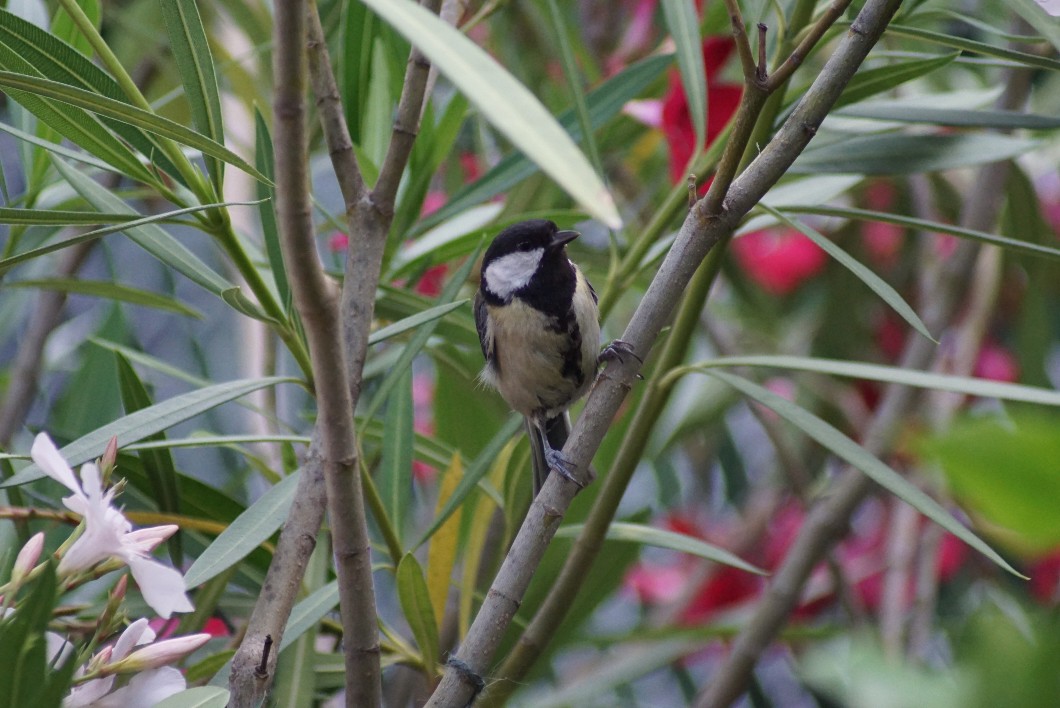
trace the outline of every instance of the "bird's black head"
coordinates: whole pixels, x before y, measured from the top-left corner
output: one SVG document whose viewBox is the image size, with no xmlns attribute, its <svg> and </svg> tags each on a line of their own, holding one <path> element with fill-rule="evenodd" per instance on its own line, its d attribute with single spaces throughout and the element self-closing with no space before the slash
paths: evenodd
<svg viewBox="0 0 1060 708">
<path fill-rule="evenodd" d="M 579 236 L 575 231 L 560 231 L 554 222 L 547 220 L 528 220 L 511 226 L 500 233 L 491 244 L 484 255 L 481 276 L 481 289 L 488 302 L 509 302 L 514 295 L 535 304 L 540 299 L 566 296 L 568 306 L 576 281 L 574 268 L 566 254 L 565 245 Z"/>
</svg>

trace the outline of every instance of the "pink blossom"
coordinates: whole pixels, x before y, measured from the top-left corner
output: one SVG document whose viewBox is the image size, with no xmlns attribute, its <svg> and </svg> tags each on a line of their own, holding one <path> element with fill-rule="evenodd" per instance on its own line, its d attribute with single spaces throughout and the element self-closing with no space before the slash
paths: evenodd
<svg viewBox="0 0 1060 708">
<path fill-rule="evenodd" d="M 128 565 L 147 603 L 160 615 L 167 618 L 174 612 L 188 612 L 194 609 L 186 595 L 183 577 L 179 572 L 154 560 L 150 555 L 151 551 L 178 529 L 173 525 L 154 527 L 133 531 L 131 524 L 113 504 L 114 489 L 103 491 L 99 470 L 92 462 L 82 466 L 80 485 L 76 479 L 74 473 L 46 434 L 42 433 L 36 437 L 31 450 L 31 457 L 45 473 L 71 490 L 73 494 L 62 499 L 65 506 L 83 517 L 84 531 L 62 557 L 58 569 L 59 573 L 69 575 L 89 568 L 109 558 L 117 558 Z"/>
<path fill-rule="evenodd" d="M 345 252 L 349 247 L 349 238 L 347 234 L 339 232 L 335 232 L 329 237 L 328 244 L 328 249 L 333 253 Z"/>
<path fill-rule="evenodd" d="M 773 295 L 787 295 L 808 279 L 816 275 L 824 269 L 828 256 L 804 234 L 788 229 L 768 229 L 747 234 L 734 240 L 731 247 L 734 256 L 748 276 L 762 288 Z"/>
<path fill-rule="evenodd" d="M 153 669 L 173 663 L 201 647 L 210 639 L 211 635 L 204 633 L 199 633 L 154 642 L 134 651 L 118 662 L 112 662 L 109 666 L 109 670 L 115 673 L 138 672 L 147 669 Z"/>
<path fill-rule="evenodd" d="M 1019 380 L 1019 366 L 1014 356 L 1006 349 L 995 342 L 987 341 L 981 346 L 973 373 L 977 377 L 1002 382 L 1013 383 Z"/>
</svg>

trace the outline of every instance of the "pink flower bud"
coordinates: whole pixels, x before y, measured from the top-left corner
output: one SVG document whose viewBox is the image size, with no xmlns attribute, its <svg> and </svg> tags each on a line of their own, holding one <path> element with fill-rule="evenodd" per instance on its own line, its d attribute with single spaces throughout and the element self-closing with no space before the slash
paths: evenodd
<svg viewBox="0 0 1060 708">
<path fill-rule="evenodd" d="M 116 461 L 118 450 L 118 445 L 117 436 L 112 436 L 109 440 L 100 461 L 99 465 L 104 478 L 108 477 L 116 465 Z"/>
<path fill-rule="evenodd" d="M 158 641 L 132 652 L 122 660 L 107 667 L 107 673 L 133 673 L 156 668 L 170 664 L 180 659 L 201 647 L 211 638 L 209 634 L 202 633 Z"/>
<path fill-rule="evenodd" d="M 44 540 L 44 536 L 43 532 L 39 532 L 32 537 L 27 542 L 19 552 L 11 572 L 11 580 L 16 583 L 23 578 L 36 564 L 42 552 Z"/>
</svg>

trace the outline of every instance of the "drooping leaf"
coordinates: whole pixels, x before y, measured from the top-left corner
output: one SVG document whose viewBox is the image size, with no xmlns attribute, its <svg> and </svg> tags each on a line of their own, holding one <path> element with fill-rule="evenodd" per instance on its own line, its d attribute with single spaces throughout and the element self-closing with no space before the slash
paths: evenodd
<svg viewBox="0 0 1060 708">
<path fill-rule="evenodd" d="M 688 535 L 637 523 L 621 522 L 613 522 L 608 528 L 606 538 L 613 541 L 621 541 L 653 546 L 686 553 L 752 573 L 762 575 L 768 575 L 765 571 L 744 561 L 737 556 L 719 547 Z M 560 527 L 556 533 L 557 537 L 575 538 L 582 532 L 585 524 L 574 524 Z"/>
<path fill-rule="evenodd" d="M 530 92 L 484 51 L 463 34 L 427 10 L 407 0 L 361 0 L 424 53 L 431 61 L 491 122 L 501 132 L 518 147 L 590 214 L 612 227 L 621 226 L 621 220 L 611 195 L 570 136 Z"/>
<path fill-rule="evenodd" d="M 787 217 L 781 212 L 762 203 L 760 207 L 789 227 L 802 233 L 830 256 L 850 271 L 885 302 L 894 311 L 921 334 L 932 341 L 936 341 L 920 318 L 913 309 L 897 291 L 869 268 L 855 259 L 831 240 L 816 230 L 801 221 Z"/>
<path fill-rule="evenodd" d="M 268 181 L 262 174 L 229 149 L 187 127 L 163 117 L 111 98 L 53 81 L 10 71 L 0 71 L 0 87 L 54 100 L 132 125 L 155 135 L 170 139 L 200 151 L 205 155 L 232 165 L 258 180 Z"/>
<path fill-rule="evenodd" d="M 472 206 L 478 205 L 507 190 L 538 171 L 538 167 L 521 152 L 515 151 L 505 156 L 481 178 L 457 191 L 442 208 L 417 224 L 414 233 L 420 233 L 462 212 Z M 614 117 L 628 101 L 641 94 L 673 61 L 672 55 L 661 55 L 650 57 L 633 64 L 589 93 L 585 99 L 593 128 L 598 128 Z M 556 118 L 576 141 L 582 138 L 574 110 L 570 109 Z"/>
<path fill-rule="evenodd" d="M 171 312 L 190 317 L 203 319 L 202 313 L 189 307 L 177 299 L 155 292 L 127 286 L 109 281 L 93 281 L 68 278 L 46 278 L 39 279 L 4 282 L 6 288 L 30 288 L 90 296 Z"/>
<path fill-rule="evenodd" d="M 427 569 L 426 574 L 431 603 L 440 633 L 445 613 L 447 599 L 452 581 L 452 574 L 456 558 L 459 533 L 462 512 L 457 512 L 447 520 L 432 537 L 428 550 Z M 441 510 L 453 493 L 463 474 L 462 458 L 455 453 L 447 469 L 441 476 L 436 507 L 436 513 Z"/>
<path fill-rule="evenodd" d="M 908 503 L 924 515 L 981 553 L 1003 569 L 1019 577 L 1024 577 L 978 536 L 956 520 L 932 498 L 833 426 L 808 411 L 763 387 L 744 379 L 721 371 L 711 369 L 708 373 L 772 410 L 842 459 L 860 470 L 897 497 Z"/>
</svg>

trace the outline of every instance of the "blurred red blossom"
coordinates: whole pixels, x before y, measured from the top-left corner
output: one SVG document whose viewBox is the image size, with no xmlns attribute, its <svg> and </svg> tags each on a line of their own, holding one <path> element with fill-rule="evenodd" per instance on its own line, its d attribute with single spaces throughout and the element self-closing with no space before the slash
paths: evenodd
<svg viewBox="0 0 1060 708">
<path fill-rule="evenodd" d="M 1013 383 L 1019 380 L 1019 366 L 1015 357 L 1010 351 L 993 341 L 988 340 L 984 342 L 980 348 L 973 373 L 975 377 L 1008 383 Z"/>
<path fill-rule="evenodd" d="M 718 76 L 735 48 L 733 40 L 728 37 L 707 37 L 702 44 L 706 71 L 708 112 L 706 130 L 706 143 L 708 147 L 728 123 L 738 108 L 743 89 L 741 85 L 718 81 Z M 662 127 L 670 152 L 670 178 L 675 184 L 686 179 L 686 170 L 695 145 L 695 136 L 686 96 L 681 81 L 680 74 L 675 70 L 669 74 L 669 89 L 663 101 L 662 114 Z"/>
<path fill-rule="evenodd" d="M 768 579 L 726 566 L 719 566 L 704 580 L 698 582 L 701 562 L 689 556 L 681 556 L 668 564 L 640 563 L 626 575 L 626 587 L 634 592 L 640 601 L 647 604 L 660 604 L 691 596 L 679 614 L 682 624 L 699 624 L 710 621 L 719 614 L 758 601 L 765 589 Z M 853 526 L 853 533 L 836 548 L 834 555 L 860 606 L 872 613 L 880 608 L 887 561 L 887 546 L 895 501 L 876 500 L 865 509 Z M 805 520 L 805 512 L 798 502 L 791 500 L 780 505 L 774 512 L 762 538 L 755 545 L 755 550 L 745 556 L 746 560 L 770 572 L 778 568 L 789 551 Z M 815 616 L 836 603 L 834 580 L 823 562 L 813 572 L 794 616 L 805 619 Z M 968 556 L 968 548 L 952 534 L 944 534 L 938 546 L 935 564 L 937 582 L 945 582 L 953 578 Z M 695 522 L 675 515 L 668 518 L 663 525 L 725 547 L 734 534 L 723 524 L 709 524 L 700 529 Z M 912 577 L 903 599 L 911 604 L 916 590 Z M 1043 582 L 1055 584 L 1060 578 L 1060 563 L 1058 559 L 1055 580 L 1043 573 Z M 687 592 L 692 582 L 702 583 L 692 593 Z M 926 527 L 930 522 L 922 517 L 919 523 Z"/>
<path fill-rule="evenodd" d="M 821 272 L 827 262 L 827 255 L 805 235 L 790 229 L 773 228 L 746 234 L 734 240 L 731 247 L 734 257 L 751 279 L 771 295 L 786 295 L 792 292 L 805 281 Z"/>
</svg>

